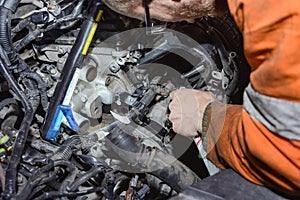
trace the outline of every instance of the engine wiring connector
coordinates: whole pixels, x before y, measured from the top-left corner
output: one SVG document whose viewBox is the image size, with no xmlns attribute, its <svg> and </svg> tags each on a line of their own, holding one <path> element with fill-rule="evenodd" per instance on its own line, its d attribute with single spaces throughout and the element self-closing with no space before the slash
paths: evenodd
<svg viewBox="0 0 300 200">
<path fill-rule="evenodd" d="M 13 145 L 11 141 L 10 142 L 10 137 L 7 135 L 1 130 L 0 131 L 0 163 L 6 162 L 5 161 L 5 160 L 7 157 L 7 152 L 8 152 L 12 149 L 12 145 Z"/>
<path fill-rule="evenodd" d="M 8 135 L 4 134 L 4 132 L 0 130 L 0 146 L 6 150 L 4 151 L 10 151 L 12 149 L 12 145 L 13 145 L 11 141 L 10 142 L 10 137 Z"/>
</svg>

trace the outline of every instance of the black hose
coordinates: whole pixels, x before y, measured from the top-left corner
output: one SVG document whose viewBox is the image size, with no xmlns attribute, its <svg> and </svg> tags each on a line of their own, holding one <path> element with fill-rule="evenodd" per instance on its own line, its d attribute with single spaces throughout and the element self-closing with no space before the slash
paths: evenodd
<svg viewBox="0 0 300 200">
<path fill-rule="evenodd" d="M 127 128 L 121 127 L 123 128 L 116 127 L 106 138 L 106 143 L 105 147 L 107 147 L 109 151 L 112 151 L 119 156 L 120 159 L 137 167 L 143 172 L 152 174 L 165 182 L 172 188 L 176 191 L 179 192 L 196 182 L 200 181 L 200 178 L 190 169 L 171 155 L 167 153 L 154 148 L 148 147 L 140 143 L 140 141 L 135 137 L 124 132 Z"/>
<path fill-rule="evenodd" d="M 0 4 L 2 8 L 3 7 L 7 9 L 14 13 L 15 12 L 16 12 L 18 6 L 21 0 L 2 0 Z"/>
<path fill-rule="evenodd" d="M 11 33 L 12 31 L 12 36 L 10 37 L 14 38 L 15 35 L 19 32 L 25 28 L 30 25 L 31 21 L 31 19 L 29 18 L 27 18 L 22 20 L 12 29 Z"/>
<path fill-rule="evenodd" d="M 27 199 L 32 199 L 36 194 L 36 193 L 40 191 L 44 188 L 45 188 L 46 184 L 47 183 L 48 183 L 55 180 L 56 178 L 55 173 L 54 175 L 54 171 L 53 173 L 49 173 L 49 176 L 45 178 L 41 181 L 39 186 L 35 187 L 30 194 Z"/>
<path fill-rule="evenodd" d="M 38 156 L 40 157 L 33 157 L 29 152 L 29 155 L 23 156 L 22 155 L 22 159 L 23 163 L 29 163 L 29 164 L 34 166 L 39 165 L 45 165 L 49 163 L 49 158 L 47 158 L 41 155 L 39 156 L 40 155 L 36 155 L 34 156 Z"/>
<path fill-rule="evenodd" d="M 7 98 L 9 99 L 4 99 L 4 100 L 0 102 L 0 111 L 5 107 L 11 104 L 13 104 L 17 105 L 17 101 L 16 100 L 12 98 Z"/>
<path fill-rule="evenodd" d="M 80 177 L 75 180 L 67 189 L 68 191 L 73 192 L 78 189 L 78 187 L 87 181 L 94 176 L 100 173 L 104 173 L 106 171 L 102 168 L 100 167 L 95 167 L 91 169 L 86 173 Z"/>
<path fill-rule="evenodd" d="M 51 158 L 53 160 L 60 160 L 58 159 L 68 160 L 70 159 L 74 150 L 77 150 L 81 148 L 81 141 L 78 135 L 74 135 L 74 136 L 68 138 L 63 144 L 54 154 Z"/>
<path fill-rule="evenodd" d="M 2 74 L 15 92 L 16 96 L 20 99 L 24 109 L 24 117 L 21 124 L 18 135 L 15 141 L 14 146 L 8 166 L 6 171 L 5 190 L 3 193 L 3 199 L 15 199 L 16 193 L 16 186 L 17 170 L 22 154 L 27 138 L 30 125 L 32 121 L 34 116 L 33 109 L 26 96 L 18 85 L 16 81 L 11 75 L 1 59 L 0 62 L 0 69 Z"/>
<path fill-rule="evenodd" d="M 66 192 L 67 190 L 68 185 L 75 180 L 76 176 L 77 176 L 77 172 L 78 172 L 74 164 L 67 166 L 67 170 L 69 173 L 68 175 L 61 184 L 59 188 L 59 192 L 62 193 Z M 62 200 L 64 200 L 67 198 L 62 198 Z"/>
<path fill-rule="evenodd" d="M 4 63 L 5 66 L 11 66 L 10 60 L 9 59 L 5 51 L 1 45 L 0 46 L 0 58 Z"/>
<path fill-rule="evenodd" d="M 79 159 L 79 162 L 84 164 L 85 165 L 92 166 L 103 167 L 107 169 L 111 169 L 107 163 L 105 161 L 90 155 L 80 154 L 74 154 L 75 158 Z"/>
<path fill-rule="evenodd" d="M 56 178 L 54 173 L 52 172 L 48 172 L 46 173 L 40 174 L 40 176 L 33 180 L 30 178 L 28 181 L 28 182 L 23 189 L 24 190 L 19 191 L 16 197 L 16 199 L 21 200 L 25 200 L 29 199 L 29 194 L 30 196 L 34 195 L 34 192 L 32 191 L 36 191 L 36 188 L 40 188 L 39 187 L 44 185 L 49 181 L 50 181 Z M 54 178 L 53 177 L 54 175 Z"/>
<path fill-rule="evenodd" d="M 150 170 L 149 174 L 151 174 L 155 176 L 166 183 L 173 189 L 177 192 L 181 192 L 189 186 L 201 180 L 194 172 L 172 156 L 162 151 L 156 150 L 155 154 L 152 161 L 150 163 L 148 167 L 148 170 Z M 151 171 L 152 168 L 157 170 Z"/>
<path fill-rule="evenodd" d="M 18 170 L 18 172 L 22 174 L 27 177 L 30 177 L 32 174 L 36 169 L 32 166 L 27 164 L 21 163 L 20 164 Z"/>
<path fill-rule="evenodd" d="M 65 145 L 61 147 L 60 147 L 57 152 L 55 152 L 53 156 L 50 158 L 54 160 L 59 159 L 64 159 L 69 160 L 71 158 L 73 151 L 71 146 Z"/>
<path fill-rule="evenodd" d="M 40 34 L 44 32 L 42 29 L 36 29 L 36 30 L 30 33 L 24 37 L 21 41 L 17 42 L 17 44 L 15 46 L 15 50 L 18 52 L 31 42 L 35 40 L 39 35 L 40 37 Z"/>
</svg>

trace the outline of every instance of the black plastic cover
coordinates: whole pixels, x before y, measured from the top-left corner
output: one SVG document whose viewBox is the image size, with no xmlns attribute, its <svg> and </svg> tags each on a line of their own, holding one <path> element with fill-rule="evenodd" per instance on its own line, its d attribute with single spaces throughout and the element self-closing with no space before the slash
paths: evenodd
<svg viewBox="0 0 300 200">
<path fill-rule="evenodd" d="M 268 188 L 256 185 L 248 181 L 232 170 L 230 169 L 226 169 L 215 175 L 204 179 L 200 182 L 189 187 L 177 196 L 170 199 L 175 200 L 185 200 L 189 199 L 206 200 L 235 199 L 252 200 L 258 199 L 261 200 L 282 200 L 286 199 Z"/>
</svg>

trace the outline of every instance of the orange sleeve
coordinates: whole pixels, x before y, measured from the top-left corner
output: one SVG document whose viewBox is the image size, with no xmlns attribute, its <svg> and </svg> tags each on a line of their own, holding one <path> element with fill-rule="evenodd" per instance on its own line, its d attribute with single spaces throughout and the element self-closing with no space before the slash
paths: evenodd
<svg viewBox="0 0 300 200">
<path fill-rule="evenodd" d="M 231 167 L 249 180 L 257 184 L 266 186 L 287 194 L 300 196 L 300 141 L 292 141 L 279 136 L 275 133 L 270 132 L 263 124 L 251 118 L 249 114 L 242 109 L 242 106 L 232 105 L 212 104 L 208 111 L 208 126 L 205 132 L 207 144 L 208 158 L 220 168 Z M 228 0 L 229 8 L 239 28 L 242 32 L 244 36 L 244 47 L 245 55 L 252 68 L 250 80 L 253 87 L 259 93 L 273 97 L 299 103 L 300 99 L 300 50 L 300 5 L 300 1 L 296 0 L 292 0 L 284 3 L 273 0 L 256 1 L 248 0 Z"/>
<path fill-rule="evenodd" d="M 300 53 L 299 49 L 300 45 L 300 0 L 291 0 L 284 2 L 273 0 L 254 1 L 250 0 L 228 0 L 228 4 L 231 13 L 243 34 L 244 42 L 244 50 L 245 56 L 252 68 L 252 72 L 250 79 L 254 89 L 262 94 L 290 101 L 300 102 Z"/>
</svg>

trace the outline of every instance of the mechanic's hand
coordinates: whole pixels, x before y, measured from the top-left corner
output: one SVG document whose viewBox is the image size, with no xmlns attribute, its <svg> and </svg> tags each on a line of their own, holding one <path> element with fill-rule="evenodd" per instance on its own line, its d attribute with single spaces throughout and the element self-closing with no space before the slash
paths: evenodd
<svg viewBox="0 0 300 200">
<path fill-rule="evenodd" d="M 205 109 L 208 104 L 216 99 L 212 93 L 198 90 L 188 89 L 183 89 L 174 91 L 170 94 L 171 102 L 169 105 L 170 113 L 169 118 L 173 125 L 173 130 L 177 133 L 189 137 L 193 137 L 199 135 L 199 133 L 202 133 L 202 122 L 203 116 Z"/>
</svg>

